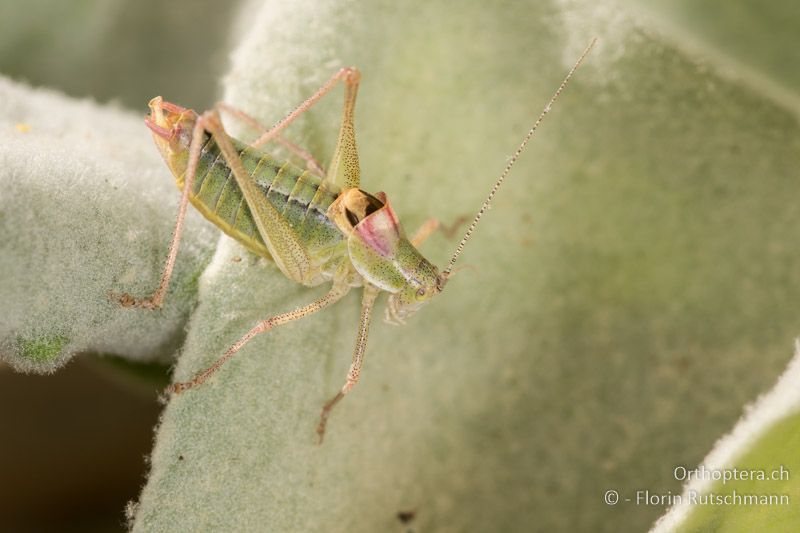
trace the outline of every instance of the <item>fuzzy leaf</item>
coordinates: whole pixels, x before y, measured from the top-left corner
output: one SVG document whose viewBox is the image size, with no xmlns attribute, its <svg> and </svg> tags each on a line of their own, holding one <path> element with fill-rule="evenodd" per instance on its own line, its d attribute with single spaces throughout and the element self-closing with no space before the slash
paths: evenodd
<svg viewBox="0 0 800 533">
<path fill-rule="evenodd" d="M 3 319 L 0 323 L 0 355 L 18 370 L 46 373 L 66 363 L 77 352 L 119 354 L 138 361 L 167 360 L 180 344 L 187 315 L 195 301 L 197 279 L 211 253 L 215 235 L 196 213 L 191 216 L 171 294 L 171 304 L 161 312 L 149 313 L 123 308 L 109 299 L 109 290 L 146 294 L 155 288 L 168 243 L 176 204 L 176 190 L 139 116 L 111 107 L 101 107 L 89 101 L 74 101 L 51 91 L 35 90 L 0 77 L 0 284 L 0 298 L 4 303 Z"/>
<path fill-rule="evenodd" d="M 800 55 L 794 52 L 797 40 L 797 29 L 800 24 L 800 10 L 794 2 L 771 2 L 767 4 L 754 0 L 742 0 L 733 5 L 723 0 L 627 0 L 627 4 L 638 8 L 648 19 L 648 23 L 663 30 L 662 34 L 675 46 L 697 55 L 713 58 L 716 67 L 739 82 L 779 102 L 789 108 L 800 109 Z"/>
<path fill-rule="evenodd" d="M 604 491 L 680 490 L 672 475 L 675 464 L 694 464 L 739 415 L 740 407 L 770 385 L 787 361 L 785 346 L 795 333 L 800 276 L 796 230 L 800 217 L 791 200 L 799 191 L 800 129 L 794 116 L 765 96 L 690 58 L 612 3 L 565 2 L 491 6 L 485 3 L 354 3 L 329 1 L 252 4 L 225 86 L 225 99 L 271 124 L 313 91 L 338 67 L 354 63 L 364 71 L 357 120 L 364 189 L 386 191 L 409 231 L 431 215 L 448 223 L 473 214 L 504 162 L 584 44 L 596 34 L 602 42 L 538 134 L 480 226 L 461 261 L 475 266 L 457 275 L 445 293 L 401 328 L 375 323 L 361 383 L 333 414 L 326 443 L 316 447 L 314 429 L 322 403 L 343 384 L 355 335 L 358 299 L 355 294 L 323 313 L 257 337 L 204 386 L 170 400 L 159 428 L 150 477 L 135 510 L 134 530 L 310 531 L 314 530 L 381 531 L 401 528 L 398 512 L 415 511 L 415 528 L 440 531 L 595 530 L 643 529 L 660 514 L 659 507 L 603 504 Z M 200 299 L 175 376 L 182 381 L 208 365 L 260 318 L 304 304 L 322 293 L 291 285 L 271 264 L 246 255 L 225 237 L 200 285 Z M 299 122 L 288 135 L 317 154 L 331 155 L 342 98 L 334 95 Z M 439 233 L 423 249 L 438 265 L 445 262 L 458 240 Z"/>
<path fill-rule="evenodd" d="M 800 521 L 800 512 L 796 503 L 800 497 L 800 485 L 796 474 L 800 469 L 797 451 L 800 446 L 800 354 L 796 351 L 795 357 L 774 388 L 758 400 L 746 413 L 730 433 L 716 443 L 713 449 L 696 470 L 695 477 L 687 482 L 679 499 L 674 497 L 675 505 L 654 526 L 652 533 L 712 531 L 746 532 L 751 531 L 794 531 Z M 679 478 L 686 478 L 686 470 L 693 471 L 693 467 L 686 467 L 675 475 Z"/>
</svg>

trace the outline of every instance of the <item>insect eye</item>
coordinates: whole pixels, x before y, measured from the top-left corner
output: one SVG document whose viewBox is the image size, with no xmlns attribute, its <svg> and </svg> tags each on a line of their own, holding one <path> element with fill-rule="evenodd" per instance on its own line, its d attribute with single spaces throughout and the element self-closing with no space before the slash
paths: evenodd
<svg viewBox="0 0 800 533">
<path fill-rule="evenodd" d="M 423 286 L 422 288 L 418 289 L 416 293 L 417 296 L 420 297 L 424 296 L 426 294 L 426 290 Z"/>
</svg>

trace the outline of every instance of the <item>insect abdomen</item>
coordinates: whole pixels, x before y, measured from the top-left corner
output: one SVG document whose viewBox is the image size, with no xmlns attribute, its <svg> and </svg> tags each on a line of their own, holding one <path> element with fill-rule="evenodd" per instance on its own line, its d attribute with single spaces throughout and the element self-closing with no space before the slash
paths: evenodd
<svg viewBox="0 0 800 533">
<path fill-rule="evenodd" d="M 310 252 L 327 250 L 342 241 L 342 235 L 333 223 L 325 215 L 328 207 L 339 194 L 338 189 L 288 162 L 279 161 L 265 153 L 232 139 L 246 172 L 257 184 L 267 200 L 281 213 L 286 221 L 296 230 L 302 241 L 308 244 Z M 227 163 L 213 140 L 209 137 L 202 149 L 190 197 L 191 203 L 212 222 L 257 254 L 266 257 L 270 255 L 244 198 Z M 179 187 L 183 186 L 183 175 L 176 180 Z"/>
</svg>

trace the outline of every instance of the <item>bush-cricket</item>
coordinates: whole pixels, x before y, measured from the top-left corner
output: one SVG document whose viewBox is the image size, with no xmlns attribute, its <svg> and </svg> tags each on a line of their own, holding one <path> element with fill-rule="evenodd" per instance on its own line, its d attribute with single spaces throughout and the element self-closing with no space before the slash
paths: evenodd
<svg viewBox="0 0 800 533">
<path fill-rule="evenodd" d="M 387 321 L 400 324 L 446 287 L 456 261 L 518 157 L 571 78 L 595 44 L 594 38 L 572 67 L 506 165 L 457 246 L 448 265 L 441 271 L 422 256 L 416 247 L 438 227 L 435 219 L 428 220 L 411 239 L 405 234 L 384 193 L 370 194 L 360 189 L 360 170 L 355 138 L 354 113 L 360 74 L 356 68 L 342 68 L 315 93 L 268 131 L 243 112 L 222 103 L 202 114 L 156 97 L 149 102 L 151 113 L 145 120 L 162 155 L 182 192 L 175 229 L 160 283 L 153 296 L 138 299 L 126 293 L 114 296 L 126 307 L 161 308 L 175 262 L 188 202 L 193 205 L 208 219 L 255 254 L 272 259 L 284 275 L 296 282 L 310 287 L 331 281 L 331 289 L 322 297 L 302 307 L 263 319 L 231 346 L 217 361 L 187 382 L 177 382 L 171 388 L 176 394 L 203 383 L 257 334 L 312 314 L 336 302 L 353 287 L 363 287 L 360 319 L 352 362 L 342 389 L 323 406 L 317 430 L 321 443 L 330 411 L 359 381 L 374 302 L 381 290 L 390 293 L 386 313 Z M 344 86 L 344 109 L 336 147 L 327 172 L 307 151 L 281 137 L 281 131 L 341 82 Z M 263 133 L 250 145 L 229 136 L 221 124 L 220 112 L 230 113 Z M 307 163 L 306 171 L 275 158 L 258 148 L 271 140 L 280 143 Z"/>
</svg>

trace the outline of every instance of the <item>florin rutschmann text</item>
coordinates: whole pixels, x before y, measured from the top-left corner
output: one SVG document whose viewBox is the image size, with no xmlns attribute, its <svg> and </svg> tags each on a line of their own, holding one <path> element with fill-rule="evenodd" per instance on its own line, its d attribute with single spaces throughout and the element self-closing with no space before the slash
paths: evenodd
<svg viewBox="0 0 800 533">
<path fill-rule="evenodd" d="M 606 490 L 603 497 L 606 505 L 615 505 L 620 502 L 632 503 L 636 505 L 659 506 L 673 506 L 685 503 L 692 505 L 738 505 L 751 506 L 790 505 L 790 495 L 773 492 L 744 492 L 740 489 L 710 491 L 700 487 L 705 484 L 710 489 L 710 484 L 718 482 L 723 486 L 727 483 L 735 481 L 750 481 L 783 482 L 790 480 L 790 471 L 781 464 L 779 467 L 771 469 L 748 469 L 734 468 L 714 469 L 703 466 L 694 469 L 678 466 L 673 469 L 674 479 L 688 484 L 683 493 L 675 493 L 671 491 L 657 492 L 645 489 L 635 490 L 630 496 L 613 489 Z"/>
</svg>

